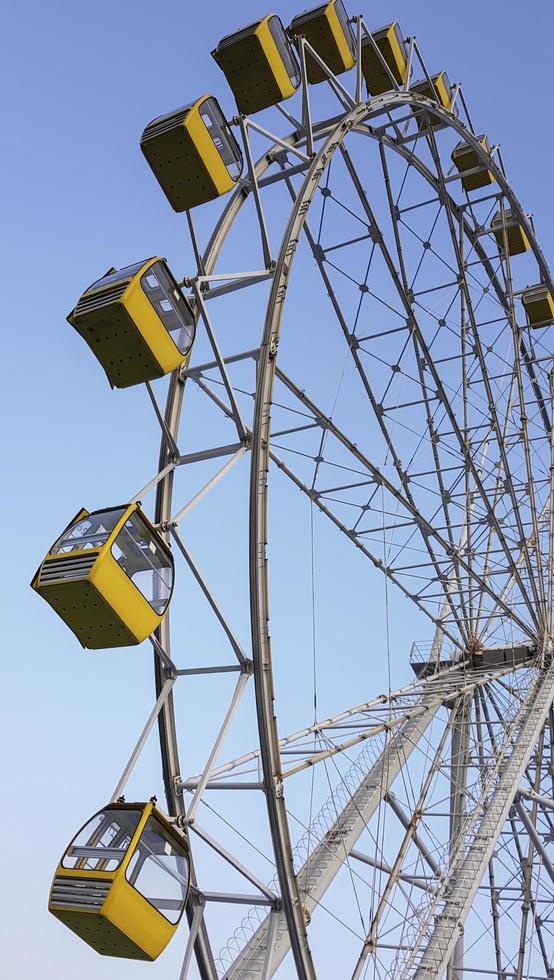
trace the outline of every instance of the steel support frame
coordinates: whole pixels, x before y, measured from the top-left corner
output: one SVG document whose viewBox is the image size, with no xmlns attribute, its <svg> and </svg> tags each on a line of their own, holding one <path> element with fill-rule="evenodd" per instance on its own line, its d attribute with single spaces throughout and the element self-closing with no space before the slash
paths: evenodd
<svg viewBox="0 0 554 980">
<path fill-rule="evenodd" d="M 472 705 L 472 699 L 466 696 L 462 698 L 459 714 L 452 728 L 451 758 L 450 801 L 450 852 L 452 856 L 459 845 L 460 835 L 463 831 L 467 786 L 469 741 Z M 463 980 L 464 952 L 464 936 L 462 932 L 456 943 L 447 970 L 447 980 Z"/>
<path fill-rule="evenodd" d="M 174 788 L 180 772 L 173 700 L 170 693 L 158 717 L 164 778 L 169 813 L 181 812 L 181 804 Z M 262 753 L 266 758 L 266 778 L 271 780 L 271 795 L 276 805 L 269 805 L 270 822 L 278 849 L 284 839 L 280 831 L 275 833 L 280 822 L 277 811 L 281 808 L 278 802 L 280 789 L 279 780 L 274 778 L 271 760 L 275 761 L 275 755 L 271 750 L 271 727 L 268 723 L 268 685 L 262 685 L 265 689 L 258 700 Z M 164 420 L 163 436 L 160 458 L 160 470 L 169 465 L 168 448 L 174 450 L 178 433 L 184 386 L 180 378 L 175 375 L 171 381 Z M 293 887 L 284 889 L 292 900 L 288 920 L 294 946 L 294 935 L 297 925 L 300 950 L 296 957 L 299 976 L 313 976 L 313 970 L 307 949 L 304 924 L 298 922 L 297 912 L 294 908 L 294 881 L 289 868 L 281 867 L 280 881 Z M 227 233 L 242 205 L 242 193 L 237 193 L 231 200 L 211 239 L 199 273 L 214 267 Z M 197 933 L 194 944 L 202 980 L 215 980 L 215 968 L 203 917 L 195 914 L 191 907 L 187 914 Z M 264 603 L 260 602 L 263 592 L 259 580 L 253 590 L 253 628 L 258 631 L 258 653 L 268 650 L 267 616 L 259 616 L 260 611 L 267 611 L 267 591 Z M 159 482 L 155 517 L 161 526 L 170 519 L 173 475 L 172 470 Z M 262 453 L 257 453 L 257 466 L 253 468 L 252 486 L 265 494 L 264 485 L 267 469 L 260 465 Z M 251 558 L 256 570 L 255 578 L 264 579 L 264 541 L 260 550 L 251 545 Z M 325 145 L 318 155 L 320 161 L 331 148 L 341 130 L 355 124 L 350 117 L 333 130 Z M 262 358 L 265 362 L 260 390 L 268 391 L 268 379 L 272 375 L 267 363 L 268 343 L 262 341 Z M 158 631 L 159 643 L 169 656 L 169 620 L 167 617 Z M 157 694 L 161 693 L 164 681 L 160 659 L 155 657 L 155 667 Z M 264 405 L 269 405 L 270 399 L 261 397 L 260 404 L 258 432 L 267 431 L 264 421 Z M 309 169 L 304 186 L 314 191 L 314 173 L 318 160 Z M 278 332 L 267 318 L 264 338 L 275 337 Z M 256 165 L 257 176 L 261 176 L 271 161 L 266 157 Z M 539 262 L 546 269 L 534 237 L 531 231 L 532 243 Z M 288 230 L 292 231 L 298 212 L 297 206 L 289 222 Z M 275 289 L 276 276 L 272 293 L 272 303 L 275 308 L 279 291 Z M 514 201 L 516 214 L 528 225 L 518 204 Z M 258 531 L 264 524 L 263 519 L 253 522 Z M 255 509 L 258 516 L 263 518 L 263 510 Z M 260 533 L 252 536 L 260 544 Z M 263 661 L 260 655 L 257 659 L 258 668 Z M 456 129 L 455 120 L 447 120 Z M 286 236 L 283 248 L 289 247 Z M 480 147 L 475 145 L 476 152 L 480 155 Z M 363 117 L 363 112 L 359 112 L 359 122 Z M 294 137 L 290 137 L 290 144 L 294 144 Z M 258 450 L 263 448 L 258 440 Z M 355 110 L 350 116 L 358 116 Z M 270 657 L 266 664 L 270 667 Z"/>
<path fill-rule="evenodd" d="M 461 429 L 456 419 L 443 385 L 439 370 L 426 343 L 418 321 L 414 314 L 413 306 L 397 273 L 394 263 L 381 234 L 379 234 L 379 244 L 389 272 L 396 286 L 399 297 L 413 326 L 414 338 L 429 369 L 459 445 L 460 452 L 470 470 L 478 493 L 491 521 L 494 521 L 498 538 L 506 555 L 506 559 L 510 560 L 509 546 L 482 483 L 478 468 L 465 443 Z M 358 176 L 346 150 L 341 147 L 350 174 L 372 227 L 377 227 L 375 217 L 364 192 Z M 472 575 L 472 570 L 461 558 L 459 554 L 455 556 L 455 565 L 459 564 Z M 443 183 L 441 188 L 447 212 L 451 218 L 447 193 Z M 482 358 L 482 373 L 485 380 L 488 376 Z M 502 439 L 498 432 L 498 443 L 502 453 Z M 458 242 L 452 232 L 454 247 L 458 249 Z M 529 601 L 529 610 L 532 620 L 534 612 Z M 494 415 L 494 401 L 491 395 L 490 402 Z M 471 301 L 467 292 L 466 301 L 471 306 Z M 526 599 L 526 593 L 522 586 L 522 593 Z M 459 258 L 459 268 L 464 267 Z M 526 539 L 521 528 L 522 540 Z M 517 566 L 514 573 L 519 577 Z M 432 129 L 430 139 L 434 140 Z M 462 275 L 462 282 L 466 281 Z"/>
<path fill-rule="evenodd" d="M 488 593 L 509 619 L 512 614 L 504 600 L 494 592 L 486 580 L 472 568 L 471 563 L 460 556 L 452 557 L 457 548 L 448 541 L 426 520 L 420 515 L 413 500 L 399 491 L 363 453 L 347 438 L 330 418 L 326 417 L 299 387 L 278 368 L 276 374 L 281 382 L 306 406 L 328 431 L 332 433 L 343 446 L 349 450 L 357 461 L 367 469 L 375 483 L 384 488 L 405 510 L 413 522 L 420 530 L 424 538 L 435 539 L 453 561 L 455 566 L 460 566 L 475 583 L 478 587 Z M 375 564 L 393 579 L 397 585 L 402 586 L 390 568 L 386 569 L 381 561 L 373 559 Z M 529 633 L 529 629 L 519 617 L 515 617 L 520 628 Z M 436 556 L 431 555 L 431 559 L 435 565 L 435 572 L 439 573 Z M 446 601 L 453 608 L 446 589 Z M 454 636 L 450 634 L 450 638 L 459 646 Z M 272 452 L 273 457 L 277 461 L 278 457 Z M 315 503 L 321 507 L 320 503 L 316 498 Z M 414 602 L 414 596 L 410 595 Z"/>
<path fill-rule="evenodd" d="M 500 297 L 500 287 L 493 272 L 489 267 L 485 254 L 481 251 L 470 226 L 463 222 L 463 230 L 468 237 L 478 254 L 482 264 L 484 264 L 487 270 L 495 289 Z M 348 332 L 339 308 L 333 298 L 334 295 L 332 287 L 321 262 L 318 258 L 317 260 L 324 279 L 327 290 L 335 307 L 338 317 L 347 340 L 348 340 Z M 417 160 L 412 161 L 420 173 L 434 186 L 438 193 L 440 189 L 436 178 Z M 364 195 L 359 187 L 360 198 L 364 207 L 367 212 L 370 221 L 374 227 L 374 219 Z M 486 496 L 482 490 L 481 494 L 485 500 L 485 504 L 489 509 L 489 516 L 496 521 L 494 513 L 494 508 L 491 509 Z M 362 376 L 363 381 L 363 369 L 356 356 L 356 352 L 352 350 L 352 355 L 356 363 L 357 367 Z M 470 460 L 470 466 L 474 472 L 478 483 L 480 483 L 480 477 L 472 462 Z M 395 279 L 397 282 L 399 295 L 402 297 L 404 295 L 402 287 L 399 280 Z M 515 564 L 514 578 L 517 578 L 520 558 Z M 304 228 L 309 240 L 311 241 L 308 225 L 306 221 Z M 442 387 L 438 373 L 435 371 L 435 379 L 439 387 Z M 463 449 L 464 443 L 460 433 L 458 433 L 461 448 Z M 395 278 L 391 265 L 390 256 L 385 256 L 393 273 L 393 278 Z M 378 413 L 376 413 L 379 424 L 382 426 L 382 421 Z M 506 613 L 506 608 L 504 602 L 503 597 L 501 597 L 501 605 L 504 604 L 504 610 Z M 398 151 L 398 147 L 391 143 L 390 147 Z M 459 556 L 456 556 L 456 564 L 459 564 Z M 499 529 L 498 521 L 496 522 L 497 533 Z M 453 203 L 449 202 L 450 209 L 453 207 Z M 388 438 L 388 434 L 384 431 L 385 438 Z M 320 502 L 316 499 L 316 503 L 320 506 Z M 409 303 L 407 309 L 412 309 Z M 502 531 L 499 536 L 503 539 Z M 499 609 L 497 604 L 494 609 Z M 352 175 L 356 180 L 356 174 Z M 545 425 L 549 421 L 545 419 Z M 530 370 L 530 374 L 532 381 L 533 379 Z M 453 429 L 457 430 L 455 424 Z M 504 543 L 504 548 L 506 552 L 506 546 Z M 383 143 L 380 140 L 382 149 Z M 393 222 L 396 228 L 396 221 Z M 374 136 L 374 133 L 368 135 Z M 428 359 L 429 354 L 426 351 Z M 392 451 L 394 447 L 390 447 Z M 450 601 L 448 597 L 446 601 Z M 481 594 L 483 594 L 482 587 Z M 369 390 L 368 393 L 371 397 Z"/>
<path fill-rule="evenodd" d="M 294 203 L 276 264 L 261 347 L 252 439 L 252 472 L 250 498 L 250 549 L 252 641 L 262 763 L 266 796 L 283 902 L 297 974 L 300 980 L 313 980 L 315 975 L 291 855 L 291 846 L 284 802 L 277 732 L 273 709 L 273 689 L 269 627 L 269 588 L 267 564 L 267 495 L 270 454 L 270 430 L 271 406 L 283 303 L 297 245 L 312 201 L 327 164 L 350 130 L 362 122 L 367 115 L 369 104 L 354 108 L 331 133 L 314 158 Z M 476 139 L 462 129 L 452 116 L 439 110 L 435 113 L 460 132 L 481 157 L 483 152 Z M 409 103 L 414 99 L 399 93 L 389 100 Z M 505 183 L 503 176 L 498 172 L 499 182 Z"/>
</svg>

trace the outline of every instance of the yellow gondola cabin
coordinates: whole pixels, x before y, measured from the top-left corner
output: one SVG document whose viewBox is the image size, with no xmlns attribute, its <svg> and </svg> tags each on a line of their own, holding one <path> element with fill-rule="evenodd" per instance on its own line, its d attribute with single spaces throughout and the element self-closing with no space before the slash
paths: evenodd
<svg viewBox="0 0 554 980">
<path fill-rule="evenodd" d="M 217 100 L 211 96 L 203 96 L 194 103 L 154 119 L 145 129 L 142 135 L 140 145 L 144 155 L 174 211 L 181 212 L 202 204 L 228 192 L 235 186 L 242 172 L 243 160 L 241 151 L 227 123 Z"/>
<path fill-rule="evenodd" d="M 504 250 L 505 245 L 504 228 L 506 233 L 507 251 L 510 256 L 526 252 L 530 247 L 530 243 L 524 228 L 518 221 L 516 217 L 511 210 L 505 210 L 503 214 L 500 210 L 494 215 L 491 225 L 492 230 L 500 249 Z"/>
<path fill-rule="evenodd" d="M 464 190 L 468 191 L 478 189 L 489 185 L 495 181 L 494 176 L 485 164 L 483 165 L 477 151 L 462 140 L 453 150 L 451 158 L 458 171 L 462 174 L 461 181 Z M 481 146 L 488 152 L 488 142 L 485 134 L 477 138 Z M 474 171 L 468 175 L 467 171 Z"/>
<path fill-rule="evenodd" d="M 84 648 L 99 649 L 139 644 L 158 627 L 167 609 L 173 588 L 174 564 L 169 548 L 142 512 L 138 502 L 125 506 L 92 512 L 82 509 L 52 547 L 37 571 L 32 586 L 53 608 L 74 633 Z"/>
<path fill-rule="evenodd" d="M 544 283 L 528 286 L 523 292 L 521 298 L 527 317 L 529 326 L 545 326 L 551 324 L 554 320 L 554 298 L 550 290 Z"/>
<path fill-rule="evenodd" d="M 118 270 L 112 270 L 88 287 L 69 316 L 68 321 L 86 342 L 104 369 L 112 386 L 123 388 L 158 378 L 179 367 L 189 356 L 194 338 L 195 324 L 191 308 L 181 293 L 165 261 L 158 256 Z"/>
<path fill-rule="evenodd" d="M 268 15 L 250 26 L 223 38 L 211 55 L 224 73 L 235 97 L 239 112 L 246 114 L 255 113 L 292 96 L 300 84 L 300 72 L 294 50 L 279 17 L 275 15 Z"/>
<path fill-rule="evenodd" d="M 345 8 L 342 0 L 329 0 L 331 1 L 299 15 L 292 20 L 288 30 L 292 37 L 303 35 L 330 70 L 336 75 L 352 68 L 356 61 L 356 40 Z M 307 52 L 306 60 L 308 81 L 313 84 L 325 81 L 328 76 Z"/>
<path fill-rule="evenodd" d="M 65 852 L 56 870 L 49 898 L 49 911 L 101 955 L 151 961 L 159 956 L 175 933 L 187 900 L 190 881 L 190 860 L 187 840 L 152 802 L 146 803 L 111 803 L 93 817 L 80 831 Z"/>
<path fill-rule="evenodd" d="M 371 33 L 372 38 L 395 81 L 400 85 L 405 81 L 407 70 L 407 63 L 405 43 L 397 21 L 386 27 Z M 361 63 L 362 71 L 369 93 L 373 95 L 381 95 L 394 87 L 389 75 L 385 69 L 369 37 L 365 36 L 362 39 L 362 50 Z"/>
<path fill-rule="evenodd" d="M 431 84 L 425 79 L 418 82 L 411 86 L 411 91 L 423 96 L 437 103 L 444 109 L 450 109 L 452 102 L 452 90 L 446 71 L 441 71 L 430 78 Z M 429 121 L 426 113 L 419 112 L 417 119 L 419 129 L 426 129 Z M 443 125 L 439 117 L 431 116 L 429 122 L 433 128 L 437 128 Z"/>
</svg>

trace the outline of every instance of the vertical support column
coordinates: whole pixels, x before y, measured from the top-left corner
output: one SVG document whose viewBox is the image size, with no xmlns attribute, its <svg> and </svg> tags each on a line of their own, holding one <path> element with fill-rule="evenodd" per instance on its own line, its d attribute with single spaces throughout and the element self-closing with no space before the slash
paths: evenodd
<svg viewBox="0 0 554 980">
<path fill-rule="evenodd" d="M 554 369 L 550 374 L 551 414 L 550 451 L 550 480 L 548 521 L 549 535 L 548 562 L 547 605 L 547 616 L 546 631 L 549 647 L 552 641 L 553 624 L 552 620 L 554 595 L 553 585 L 554 581 Z M 544 667 L 545 652 L 543 649 L 542 654 Z M 551 648 L 547 652 L 551 655 Z"/>
<path fill-rule="evenodd" d="M 307 74 L 305 39 L 303 35 L 298 38 L 300 59 L 301 77 L 302 109 L 302 122 L 306 135 L 306 152 L 309 158 L 312 156 L 314 151 L 313 142 L 313 136 L 309 90 L 309 86 Z"/>
<path fill-rule="evenodd" d="M 252 191 L 254 196 L 255 206 L 259 224 L 263 257 L 265 268 L 269 270 L 273 265 L 265 218 L 256 175 L 256 171 L 252 154 L 248 129 L 248 118 L 244 115 L 240 115 L 238 119 L 247 161 L 248 170 Z"/>
<path fill-rule="evenodd" d="M 179 980 L 186 980 L 192 958 L 195 943 L 203 918 L 205 901 L 197 895 L 189 905 L 193 911 L 191 920 L 189 915 L 190 929 L 181 970 Z"/>
<path fill-rule="evenodd" d="M 362 19 L 359 15 L 354 19 L 356 24 L 356 42 L 357 52 L 356 75 L 356 103 L 359 104 L 362 100 Z"/>
<path fill-rule="evenodd" d="M 467 778 L 470 724 L 471 720 L 471 698 L 466 695 L 459 711 L 458 717 L 452 727 L 450 777 L 450 854 L 455 851 L 464 816 Z M 458 940 L 453 951 L 451 959 L 447 969 L 447 980 L 463 980 L 464 960 L 464 939 L 462 934 Z"/>
</svg>

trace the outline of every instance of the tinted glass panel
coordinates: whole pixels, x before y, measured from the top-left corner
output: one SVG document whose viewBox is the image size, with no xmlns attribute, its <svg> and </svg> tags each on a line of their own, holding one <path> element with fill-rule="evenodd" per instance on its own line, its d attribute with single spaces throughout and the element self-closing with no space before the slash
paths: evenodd
<svg viewBox="0 0 554 980">
<path fill-rule="evenodd" d="M 261 21 L 258 20 L 254 23 L 231 34 L 225 36 L 218 42 L 217 50 L 230 46 L 238 41 L 239 41 L 254 34 Z"/>
<path fill-rule="evenodd" d="M 145 132 L 153 127 L 157 127 L 164 123 L 174 119 L 183 119 L 195 103 L 191 103 L 187 105 L 163 114 L 157 117 L 150 122 L 146 128 Z"/>
<path fill-rule="evenodd" d="M 237 180 L 242 171 L 242 157 L 240 149 L 228 127 L 224 117 L 215 99 L 209 97 L 200 107 L 199 111 L 202 119 L 232 179 Z"/>
<path fill-rule="evenodd" d="M 512 211 L 508 209 L 504 209 L 504 212 L 497 212 L 492 220 L 493 227 L 494 226 L 502 225 L 505 221 L 506 225 L 517 224 L 517 221 L 514 216 Z"/>
<path fill-rule="evenodd" d="M 117 562 L 156 612 L 161 615 L 165 610 L 170 597 L 173 579 L 173 567 L 170 558 L 155 536 L 135 511 L 128 519 L 119 533 L 112 547 L 112 553 Z"/>
<path fill-rule="evenodd" d="M 62 860 L 62 867 L 67 868 L 96 871 L 114 871 L 120 864 L 124 857 L 142 814 L 141 810 L 117 810 L 102 811 L 94 816 L 77 835 L 67 850 Z"/>
<path fill-rule="evenodd" d="M 356 42 L 348 16 L 342 0 L 337 0 L 335 8 L 338 19 L 348 44 L 352 55 L 356 56 Z"/>
<path fill-rule="evenodd" d="M 296 16 L 291 23 L 291 26 L 295 26 L 300 25 L 305 22 L 323 15 L 325 15 L 329 6 L 328 2 L 324 4 L 313 8 Z"/>
<path fill-rule="evenodd" d="M 286 34 L 280 18 L 276 16 L 272 16 L 269 21 L 268 24 L 271 35 L 276 45 L 292 84 L 296 87 L 300 84 L 300 74 L 299 67 L 293 52 L 292 46 Z"/>
<path fill-rule="evenodd" d="M 104 544 L 117 523 L 124 514 L 125 508 L 116 508 L 93 513 L 74 524 L 62 535 L 51 549 L 51 553 L 67 553 L 77 550 L 99 548 Z"/>
<path fill-rule="evenodd" d="M 105 286 L 112 285 L 123 280 L 130 279 L 139 272 L 147 260 L 143 260 L 109 274 L 96 281 L 88 288 L 86 292 L 100 287 L 104 288 Z"/>
<path fill-rule="evenodd" d="M 189 864 L 186 847 L 175 841 L 155 817 L 150 817 L 142 833 L 136 850 L 126 870 L 127 881 L 172 923 L 176 923 L 179 919 L 186 900 L 189 882 Z"/>
<path fill-rule="evenodd" d="M 150 302 L 162 320 L 166 328 L 170 332 L 175 343 L 184 354 L 190 350 L 194 337 L 194 323 L 192 315 L 187 304 L 176 287 L 163 263 L 159 261 L 151 266 L 141 277 L 141 285 Z"/>
</svg>

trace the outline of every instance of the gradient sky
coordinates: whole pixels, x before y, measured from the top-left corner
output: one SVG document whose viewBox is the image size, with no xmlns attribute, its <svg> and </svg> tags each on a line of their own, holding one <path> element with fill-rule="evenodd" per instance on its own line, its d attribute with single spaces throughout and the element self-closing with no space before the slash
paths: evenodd
<svg viewBox="0 0 554 980">
<path fill-rule="evenodd" d="M 152 702 L 151 656 L 147 646 L 118 654 L 117 662 L 84 656 L 71 636 L 27 585 L 50 542 L 80 506 L 97 507 L 129 498 L 156 466 L 158 437 L 143 392 L 111 392 L 85 347 L 64 320 L 83 288 L 106 269 L 157 253 L 194 268 L 182 220 L 169 209 L 138 149 L 139 136 L 147 121 L 205 91 L 213 91 L 232 115 L 232 97 L 209 53 L 220 37 L 268 12 L 259 0 L 236 3 L 127 0 L 91 2 L 4 0 L 2 19 L 3 137 L 1 196 L 4 309 L 4 374 L 2 396 L 4 538 L 8 549 L 2 564 L 5 628 L 2 662 L 2 754 L 3 890 L 0 900 L 2 967 L 11 980 L 66 978 L 122 980 L 140 973 L 161 980 L 173 980 L 186 937 L 184 928 L 172 949 L 153 966 L 101 960 L 46 913 L 48 887 L 60 851 L 77 828 L 108 796 Z M 551 123 L 553 7 L 551 1 L 471 0 L 455 8 L 437 2 L 368 0 L 360 6 L 370 28 L 398 18 L 405 34 L 416 34 L 429 66 L 446 67 L 452 81 L 461 80 L 478 129 L 486 130 L 501 147 L 512 186 L 533 219 L 547 260 L 554 254 Z M 395 623 L 391 642 L 404 658 L 412 637 L 407 628 Z M 286 24 L 300 10 L 293 0 L 273 6 Z"/>
</svg>

